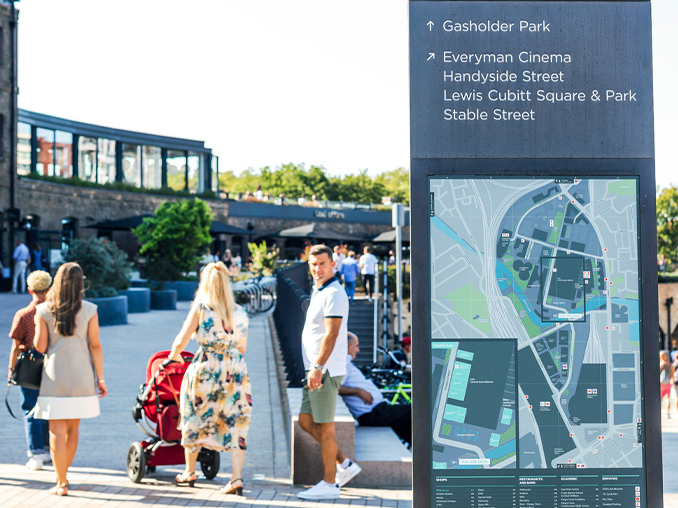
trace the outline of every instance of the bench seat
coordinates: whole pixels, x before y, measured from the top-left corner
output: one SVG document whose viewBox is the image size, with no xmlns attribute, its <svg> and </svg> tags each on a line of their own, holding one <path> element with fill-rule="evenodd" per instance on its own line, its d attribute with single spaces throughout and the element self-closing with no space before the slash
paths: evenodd
<svg viewBox="0 0 678 508">
<path fill-rule="evenodd" d="M 349 486 L 370 488 L 391 487 L 411 487 L 412 471 L 412 455 L 390 427 L 363 427 L 358 425 L 341 398 L 338 396 L 335 417 L 335 431 L 339 447 L 349 458 L 353 458 L 364 470 L 348 484 Z M 323 475 L 320 447 L 311 436 L 301 429 L 298 422 L 299 411 L 301 406 L 302 388 L 286 388 L 288 403 L 289 441 L 291 448 L 291 464 L 292 480 L 294 484 L 311 485 L 321 480 Z"/>
</svg>

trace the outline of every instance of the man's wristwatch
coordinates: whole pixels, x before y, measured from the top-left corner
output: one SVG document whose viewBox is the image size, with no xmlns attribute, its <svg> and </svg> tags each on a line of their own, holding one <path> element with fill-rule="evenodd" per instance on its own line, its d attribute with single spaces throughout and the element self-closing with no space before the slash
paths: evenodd
<svg viewBox="0 0 678 508">
<path fill-rule="evenodd" d="M 321 364 L 314 364 L 312 367 L 313 370 L 316 370 L 322 372 L 323 368 L 323 365 Z"/>
</svg>

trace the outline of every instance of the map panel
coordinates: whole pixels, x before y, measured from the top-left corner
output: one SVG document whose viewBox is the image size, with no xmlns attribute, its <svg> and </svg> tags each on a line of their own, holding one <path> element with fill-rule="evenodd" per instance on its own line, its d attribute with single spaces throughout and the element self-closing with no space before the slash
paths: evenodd
<svg viewBox="0 0 678 508">
<path fill-rule="evenodd" d="M 507 340 L 486 342 L 470 341 L 444 341 L 432 343 L 432 369 L 439 377 L 437 384 L 438 392 L 434 399 L 433 458 L 433 469 L 475 469 L 483 467 L 516 468 L 516 425 L 517 387 L 515 375 L 515 364 L 516 342 Z M 486 355 L 487 346 L 492 347 L 492 355 Z"/>
<path fill-rule="evenodd" d="M 432 460 L 434 469 L 498 469 L 643 468 L 638 232 L 638 181 L 634 178 L 471 178 L 441 177 L 430 179 L 430 240 L 432 416 Z"/>
</svg>

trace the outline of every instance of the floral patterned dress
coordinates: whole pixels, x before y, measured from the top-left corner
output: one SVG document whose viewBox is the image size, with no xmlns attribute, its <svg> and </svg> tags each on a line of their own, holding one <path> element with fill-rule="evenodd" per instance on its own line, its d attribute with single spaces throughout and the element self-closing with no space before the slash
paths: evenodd
<svg viewBox="0 0 678 508">
<path fill-rule="evenodd" d="M 182 432 L 182 444 L 194 451 L 198 445 L 217 451 L 224 451 L 235 449 L 245 450 L 252 407 L 251 388 L 245 361 L 237 347 L 247 336 L 249 320 L 246 312 L 242 307 L 235 305 L 233 330 L 226 326 L 223 319 L 211 308 L 201 303 L 199 307 L 199 326 L 195 336 L 200 346 L 182 381 L 180 406 L 181 422 L 179 427 Z"/>
</svg>

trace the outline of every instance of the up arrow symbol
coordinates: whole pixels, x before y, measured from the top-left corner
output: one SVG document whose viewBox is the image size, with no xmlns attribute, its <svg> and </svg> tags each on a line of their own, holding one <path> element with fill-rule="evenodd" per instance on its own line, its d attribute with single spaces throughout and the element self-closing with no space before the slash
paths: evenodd
<svg viewBox="0 0 678 508">
<path fill-rule="evenodd" d="M 434 25 L 435 24 L 431 21 L 430 20 L 427 24 L 429 27 L 429 31 L 432 31 L 432 29 Z"/>
<path fill-rule="evenodd" d="M 435 54 L 433 53 L 429 53 L 429 58 L 428 56 L 427 61 L 432 60 L 430 59 L 435 59 Z"/>
</svg>

